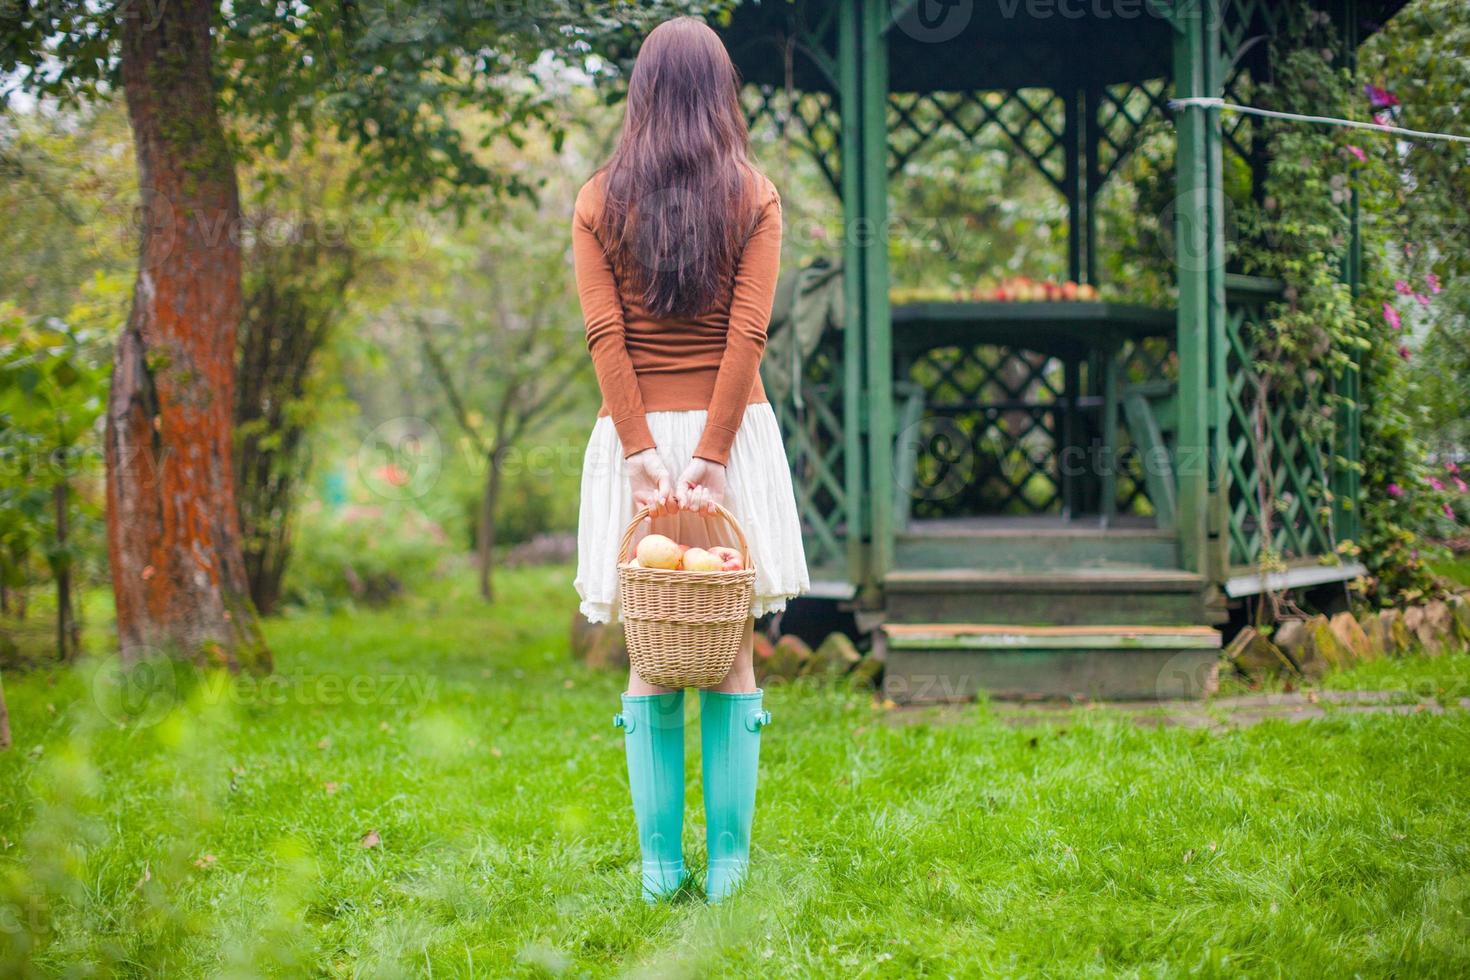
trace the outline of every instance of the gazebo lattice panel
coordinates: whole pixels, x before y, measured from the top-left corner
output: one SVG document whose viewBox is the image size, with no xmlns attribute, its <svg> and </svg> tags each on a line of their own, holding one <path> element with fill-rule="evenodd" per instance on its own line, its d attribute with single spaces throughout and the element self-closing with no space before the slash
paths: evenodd
<svg viewBox="0 0 1470 980">
<path fill-rule="evenodd" d="M 1151 126 L 1168 123 L 1167 103 L 1171 95 L 1171 83 L 1166 79 L 1156 79 L 1136 84 L 1125 83 L 1103 87 L 1097 93 L 1095 121 L 1097 143 L 1094 181 L 1091 191 L 1094 195 L 1137 146 Z"/>
<path fill-rule="evenodd" d="M 784 142 L 798 149 L 813 161 L 835 194 L 840 194 L 840 109 L 835 96 L 824 92 L 792 92 L 780 86 L 747 86 L 742 89 L 742 101 L 753 144 Z"/>
<path fill-rule="evenodd" d="M 1044 355 L 989 345 L 937 347 L 919 355 L 909 370 L 909 378 L 925 390 L 925 412 L 917 442 L 916 487 L 912 513 L 919 518 L 971 514 L 1046 513 L 1060 507 L 1061 481 L 1057 457 L 1061 392 L 1060 365 Z"/>
<path fill-rule="evenodd" d="M 847 560 L 844 540 L 851 503 L 844 477 L 845 460 L 841 360 L 841 336 L 827 338 L 803 364 L 800 397 L 783 398 L 772 402 L 783 436 L 802 523 L 806 557 L 813 568 L 841 567 Z"/>
<path fill-rule="evenodd" d="M 1262 401 L 1262 379 L 1257 367 L 1253 340 L 1266 325 L 1267 303 L 1235 301 L 1230 305 L 1226 322 L 1228 427 L 1225 465 L 1228 469 L 1229 563 L 1238 566 L 1254 564 L 1268 553 L 1283 561 L 1332 554 L 1334 543 L 1328 463 L 1332 458 L 1331 446 L 1314 434 L 1322 415 L 1329 410 L 1330 393 L 1324 380 L 1310 379 L 1290 398 L 1268 393 Z"/>
<path fill-rule="evenodd" d="M 1063 362 L 1041 353 L 987 344 L 936 347 L 919 354 L 908 367 L 907 379 L 923 388 L 925 410 L 916 433 L 901 439 L 900 451 L 916 452 L 915 481 L 911 511 L 914 518 L 1055 513 L 1063 509 L 1062 446 L 1068 408 Z M 1123 432 L 1118 463 L 1118 507 L 1123 512 L 1150 513 L 1141 460 Z M 1077 406 L 1079 448 L 1091 462 L 1101 424 L 1099 398 L 1083 395 Z M 1154 365 L 1140 346 L 1136 364 Z"/>
<path fill-rule="evenodd" d="M 1002 139 L 1025 156 L 1059 192 L 1064 192 L 1066 178 L 1064 101 L 1054 92 L 1044 89 L 1023 89 L 1011 91 L 907 93 L 892 93 L 888 99 L 888 168 L 890 176 L 898 173 L 923 147 L 938 137 L 979 146 Z"/>
</svg>

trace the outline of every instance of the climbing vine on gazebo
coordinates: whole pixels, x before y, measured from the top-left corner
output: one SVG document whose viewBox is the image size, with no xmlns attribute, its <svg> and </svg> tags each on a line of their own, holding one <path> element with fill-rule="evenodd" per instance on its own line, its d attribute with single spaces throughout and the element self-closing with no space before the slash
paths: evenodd
<svg viewBox="0 0 1470 980">
<path fill-rule="evenodd" d="M 1423 486 L 1422 455 L 1403 410 L 1404 362 L 1410 353 L 1402 338 L 1389 263 L 1393 246 L 1388 222 L 1359 221 L 1359 247 L 1354 249 L 1353 227 L 1361 208 L 1372 214 L 1401 191 L 1394 139 L 1353 129 L 1268 120 L 1259 129 L 1269 144 L 1263 183 L 1257 195 L 1241 209 L 1239 257 L 1246 271 L 1282 281 L 1283 295 L 1253 327 L 1250 402 L 1261 514 L 1283 514 L 1289 490 L 1270 477 L 1279 470 L 1271 439 L 1263 438 L 1269 406 L 1287 404 L 1297 438 L 1323 449 L 1336 465 L 1354 471 L 1359 493 L 1339 496 L 1330 485 L 1321 487 L 1324 526 L 1334 530 L 1333 514 L 1357 509 L 1360 532 L 1356 541 L 1332 533 L 1337 553 L 1365 562 L 1370 574 L 1359 586 L 1377 600 L 1412 599 L 1436 588 L 1424 565 L 1412 509 L 1427 513 L 1428 493 L 1416 501 L 1403 501 L 1403 488 Z M 1266 109 L 1382 123 L 1393 96 L 1360 79 L 1351 52 L 1327 15 L 1303 4 L 1291 14 L 1288 30 L 1275 41 L 1271 77 L 1258 86 L 1256 103 Z M 1362 422 L 1363 459 L 1355 462 L 1343 451 L 1345 419 L 1355 411 Z M 1268 568 L 1282 557 L 1266 547 L 1259 561 Z M 1391 507 L 1362 506 L 1377 497 L 1392 501 Z"/>
</svg>

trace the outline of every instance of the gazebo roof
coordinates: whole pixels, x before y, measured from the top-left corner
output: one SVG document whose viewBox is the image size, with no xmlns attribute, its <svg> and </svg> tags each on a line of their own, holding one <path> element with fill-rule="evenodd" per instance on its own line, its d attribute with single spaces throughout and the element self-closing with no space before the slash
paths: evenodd
<svg viewBox="0 0 1470 980">
<path fill-rule="evenodd" d="M 1055 89 L 1140 81 L 1169 76 L 1172 60 L 1173 28 L 1146 0 L 1055 0 L 1046 4 L 1049 17 L 1028 16 L 1029 0 L 963 0 L 948 7 L 952 19 L 925 24 L 912 7 L 888 30 L 890 91 L 899 92 L 963 91 L 1044 87 Z M 788 45 L 795 41 L 799 53 L 804 34 L 812 33 L 823 51 L 835 51 L 836 4 L 850 0 L 747 0 L 734 10 L 730 24 L 721 32 L 746 83 L 785 86 Z M 834 91 L 835 85 L 810 58 L 798 54 L 791 58 L 791 83 L 803 91 Z M 1366 34 L 1404 5 L 1407 0 L 1358 0 L 1360 31 Z"/>
</svg>

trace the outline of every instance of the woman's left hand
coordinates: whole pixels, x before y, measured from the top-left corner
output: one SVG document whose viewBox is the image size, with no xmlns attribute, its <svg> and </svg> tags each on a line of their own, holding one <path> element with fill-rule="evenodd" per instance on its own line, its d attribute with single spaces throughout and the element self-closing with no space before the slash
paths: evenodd
<svg viewBox="0 0 1470 980">
<path fill-rule="evenodd" d="M 726 466 L 699 458 L 693 458 L 675 483 L 674 496 L 679 506 L 684 509 L 714 515 L 717 504 L 722 506 L 726 491 Z"/>
</svg>

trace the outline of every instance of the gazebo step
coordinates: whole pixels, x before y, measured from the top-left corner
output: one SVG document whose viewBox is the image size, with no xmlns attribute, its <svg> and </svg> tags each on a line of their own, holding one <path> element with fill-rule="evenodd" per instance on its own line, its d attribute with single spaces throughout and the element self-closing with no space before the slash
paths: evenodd
<svg viewBox="0 0 1470 980">
<path fill-rule="evenodd" d="M 1198 698 L 1214 690 L 1221 638 L 1215 629 L 1199 626 L 1122 625 L 1101 627 L 1025 626 L 985 623 L 890 623 L 881 628 L 881 640 L 886 651 L 885 694 L 899 704 L 967 700 L 982 691 L 998 699 L 1037 698 L 1139 699 Z"/>
<path fill-rule="evenodd" d="M 1174 531 L 1140 527 L 1099 528 L 1095 522 L 1066 524 L 1059 522 L 993 522 L 953 520 L 912 521 L 908 530 L 895 537 L 895 562 L 898 568 L 1010 568 L 1030 570 L 1057 570 L 1115 564 L 1177 569 L 1179 561 L 1178 538 Z"/>
<path fill-rule="evenodd" d="M 886 619 L 892 623 L 986 623 L 1016 625 L 1097 626 L 1203 624 L 1217 620 L 1216 611 L 1207 606 L 1207 584 L 1203 577 L 1185 571 L 1133 566 L 1106 565 L 1041 572 L 930 568 L 893 570 L 884 578 Z"/>
</svg>

